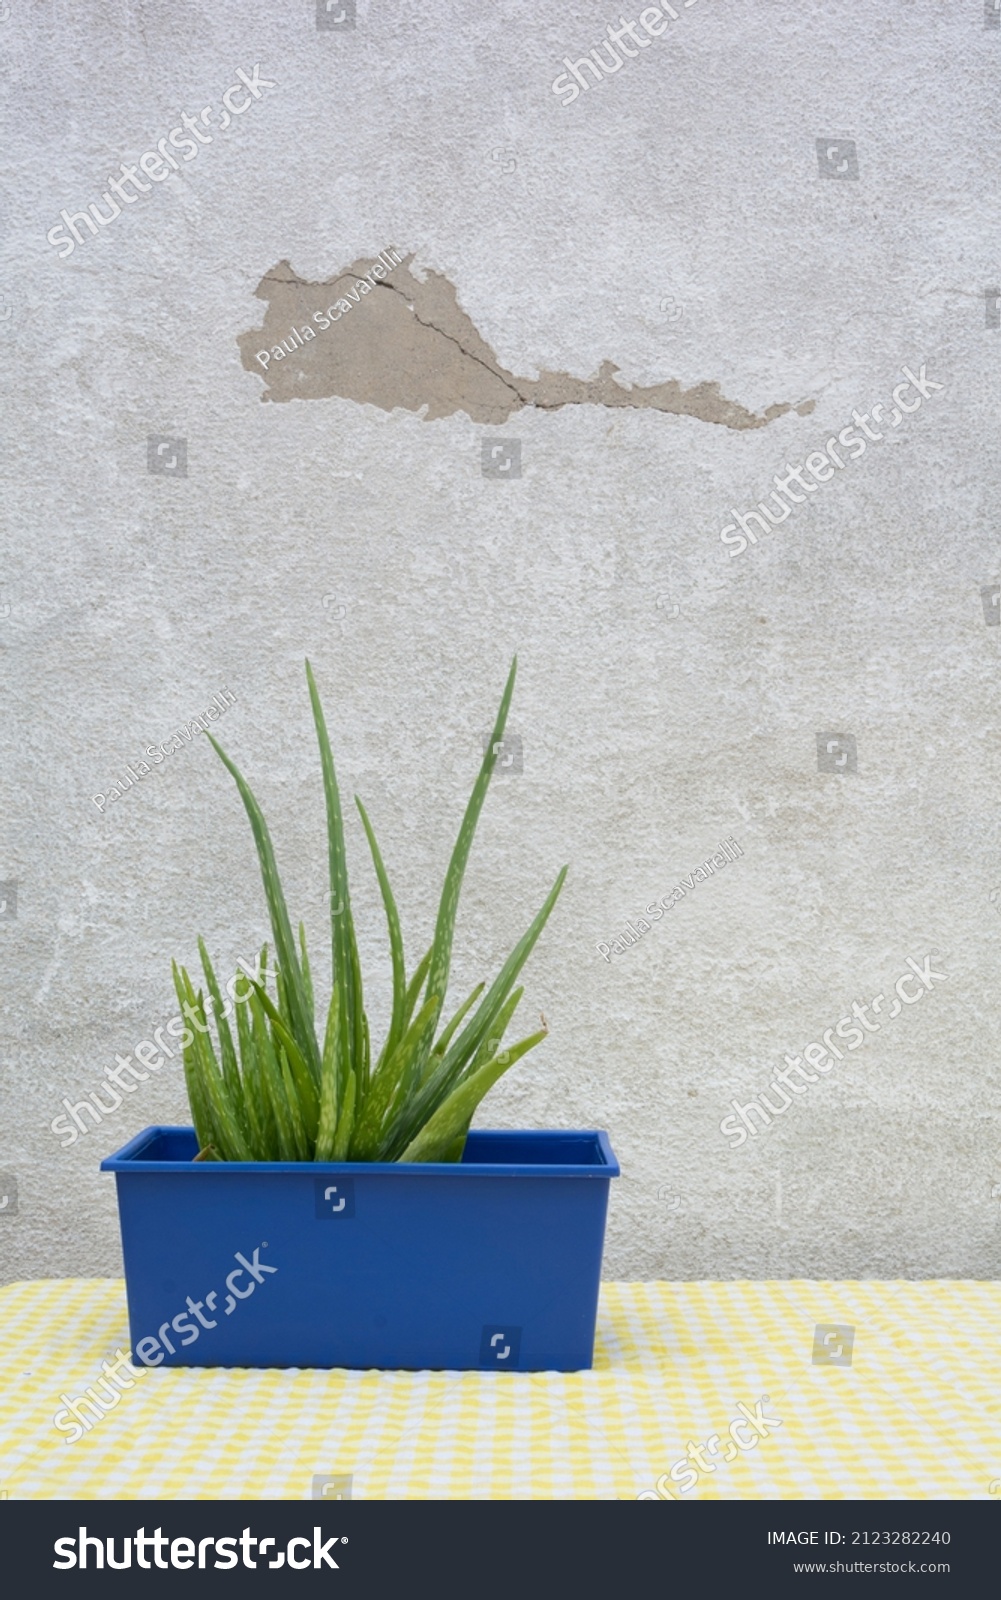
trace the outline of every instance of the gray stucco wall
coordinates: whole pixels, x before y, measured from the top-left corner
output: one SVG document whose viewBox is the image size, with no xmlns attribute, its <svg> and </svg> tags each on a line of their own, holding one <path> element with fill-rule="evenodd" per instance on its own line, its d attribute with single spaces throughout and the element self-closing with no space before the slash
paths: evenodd
<svg viewBox="0 0 1001 1600">
<path fill-rule="evenodd" d="M 429 937 L 445 863 L 512 653 L 521 664 L 510 730 L 522 739 L 523 769 L 496 778 L 469 871 L 457 939 L 456 994 L 496 968 L 564 860 L 572 864 L 564 896 L 527 973 L 526 1017 L 544 1011 L 551 1038 L 494 1092 L 480 1123 L 607 1127 L 619 1158 L 605 1265 L 608 1277 L 988 1277 L 997 1272 L 1001 1229 L 997 985 L 1001 924 L 998 853 L 998 360 L 997 83 L 1001 42 L 980 0 L 878 0 L 833 9 L 814 0 L 699 0 L 618 71 L 563 106 L 550 84 L 617 22 L 611 6 L 358 6 L 356 27 L 320 31 L 309 3 L 39 4 L 8 0 L 0 34 L 11 177 L 3 214 L 0 338 L 8 403 L 0 451 L 4 512 L 0 574 L 2 1007 L 0 1277 L 89 1276 L 121 1270 L 114 1191 L 97 1162 L 147 1122 L 188 1120 L 176 1059 L 65 1150 L 50 1123 L 174 1013 L 169 959 L 193 959 L 199 932 L 227 972 L 265 936 L 264 906 L 249 832 L 235 790 L 203 738 L 184 743 L 118 801 L 96 806 L 122 768 L 229 689 L 218 733 L 265 805 L 292 904 L 323 949 L 323 805 L 302 664 L 310 656 L 328 707 L 343 789 L 366 799 L 394 880 L 412 953 Z M 752 415 L 796 407 L 757 428 L 608 404 L 526 405 L 494 428 L 457 409 L 438 420 L 337 396 L 266 405 L 236 341 L 264 317 L 256 286 L 280 261 L 316 283 L 391 245 L 453 286 L 459 305 L 507 373 L 593 378 L 611 361 L 623 386 L 708 385 Z M 119 171 L 258 64 L 269 85 L 228 128 L 64 258 L 45 236 Z M 885 436 L 811 486 L 786 520 L 739 553 L 719 533 L 877 401 Z M 859 1047 L 846 1023 L 816 1083 L 792 1073 L 790 1107 L 740 1142 L 719 1124 L 768 1089 L 782 1062 L 880 994 Z M 362 957 L 377 1019 L 389 993 L 381 914 L 359 824 L 349 823 Z M 742 851 L 609 960 L 599 950 L 731 836 Z M 482 475 L 483 439 L 520 440 L 521 477 Z M 904 366 L 941 386 L 887 427 Z M 148 459 L 149 437 L 186 440 L 186 476 L 172 446 Z M 931 955 L 931 985 L 896 983 Z"/>
</svg>

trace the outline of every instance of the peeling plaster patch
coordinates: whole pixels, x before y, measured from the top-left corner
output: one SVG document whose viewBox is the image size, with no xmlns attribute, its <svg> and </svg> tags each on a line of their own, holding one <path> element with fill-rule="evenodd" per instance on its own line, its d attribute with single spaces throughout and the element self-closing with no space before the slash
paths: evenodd
<svg viewBox="0 0 1001 1600">
<path fill-rule="evenodd" d="M 420 281 L 410 269 L 412 254 L 373 286 L 374 290 L 325 331 L 314 318 L 358 286 L 377 261 L 361 258 L 326 283 L 302 280 L 285 260 L 264 276 L 254 293 L 268 304 L 263 327 L 237 337 L 244 368 L 266 379 L 263 400 L 284 401 L 337 396 L 390 411 L 397 407 L 420 413 L 428 422 L 463 411 L 476 423 L 500 425 L 526 405 L 550 411 L 568 405 L 596 404 L 616 408 L 654 409 L 740 430 L 757 429 L 792 410 L 807 416 L 816 402 L 771 404 L 760 416 L 723 396 L 716 382 L 701 382 L 686 390 L 675 379 L 648 387 L 626 388 L 614 379 L 618 369 L 612 361 L 603 362 L 595 379 L 579 379 L 564 373 L 543 372 L 537 380 L 518 377 L 505 370 L 458 303 L 456 291 L 444 275 L 429 270 Z M 290 338 L 294 352 L 269 362 L 265 373 L 256 356 Z M 308 328 L 316 334 L 298 350 L 289 334 Z"/>
</svg>

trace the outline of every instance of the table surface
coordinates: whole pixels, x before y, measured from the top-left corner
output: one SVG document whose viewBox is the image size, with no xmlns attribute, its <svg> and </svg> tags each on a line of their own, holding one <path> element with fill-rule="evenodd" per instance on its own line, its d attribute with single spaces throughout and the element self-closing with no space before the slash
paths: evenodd
<svg viewBox="0 0 1001 1600">
<path fill-rule="evenodd" d="M 1001 1497 L 1001 1392 L 997 1364 L 1001 1285 L 986 1282 L 765 1282 L 603 1284 L 593 1370 L 579 1373 L 403 1372 L 300 1369 L 142 1369 L 124 1392 L 102 1384 L 102 1363 L 129 1349 L 124 1289 L 120 1280 L 22 1282 L 0 1290 L 0 1495 L 13 1499 L 283 1499 L 352 1497 L 370 1499 L 743 1499 L 981 1499 Z M 80 1407 L 89 1429 L 72 1440 L 61 1408 L 93 1387 L 109 1408 Z"/>
</svg>

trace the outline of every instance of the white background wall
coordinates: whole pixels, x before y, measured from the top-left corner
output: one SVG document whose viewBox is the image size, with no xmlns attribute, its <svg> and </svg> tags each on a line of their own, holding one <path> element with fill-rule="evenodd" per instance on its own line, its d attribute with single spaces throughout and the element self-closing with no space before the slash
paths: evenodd
<svg viewBox="0 0 1001 1600">
<path fill-rule="evenodd" d="M 1001 32 L 985 28 L 983 1 L 698 0 L 639 58 L 565 108 L 549 88 L 558 70 L 601 38 L 618 8 L 359 4 L 355 30 L 319 33 L 310 3 L 9 3 L 0 30 L 10 171 L 0 243 L 5 421 L 2 434 L 0 880 L 17 883 L 17 915 L 3 914 L 0 1168 L 19 1196 L 0 1218 L 2 1279 L 119 1272 L 114 1186 L 97 1162 L 147 1122 L 188 1120 L 176 1061 L 66 1151 L 49 1123 L 174 1011 L 169 958 L 192 960 L 199 931 L 227 972 L 266 932 L 256 861 L 237 793 L 204 739 L 184 748 L 102 815 L 90 797 L 226 686 L 237 696 L 219 731 L 266 807 L 292 904 L 323 949 L 325 867 L 321 786 L 301 663 L 308 653 L 324 693 L 344 791 L 365 797 L 395 882 L 412 955 L 429 939 L 442 873 L 512 652 L 521 663 L 510 729 L 524 739 L 524 772 L 495 781 L 469 871 L 457 939 L 456 994 L 496 968 L 564 860 L 572 873 L 527 976 L 525 1021 L 544 1010 L 552 1036 L 494 1092 L 482 1124 L 607 1127 L 619 1158 L 605 1267 L 608 1277 L 980 1277 L 996 1273 L 1001 1225 L 996 993 L 1000 932 L 998 628 L 987 627 L 979 589 L 1001 577 L 997 522 L 998 331 L 986 327 L 985 289 L 1001 279 L 995 166 Z M 711 381 L 751 410 L 815 398 L 816 410 L 743 432 L 687 418 L 586 406 L 519 412 L 496 433 L 522 441 L 521 480 L 488 481 L 479 470 L 483 426 L 329 399 L 264 406 L 235 341 L 263 318 L 253 289 L 277 261 L 318 280 L 390 244 L 447 276 L 477 328 L 511 372 L 592 375 L 610 358 L 626 384 Z M 256 64 L 274 85 L 228 132 L 64 261 L 45 240 L 61 209 L 84 207 L 119 169 Z M 731 560 L 718 530 L 773 482 L 923 362 L 942 390 L 756 546 Z M 732 1098 L 748 1101 L 796 1051 L 934 949 L 945 978 L 737 1150 L 719 1130 Z M 610 964 L 595 948 L 732 833 L 745 853 Z M 373 1013 L 385 1016 L 388 958 L 361 826 L 349 823 L 354 890 Z M 858 181 L 820 177 L 817 138 L 855 140 Z M 855 735 L 857 773 L 818 772 L 817 732 Z M 187 439 L 185 479 L 147 472 L 148 435 Z"/>
</svg>

